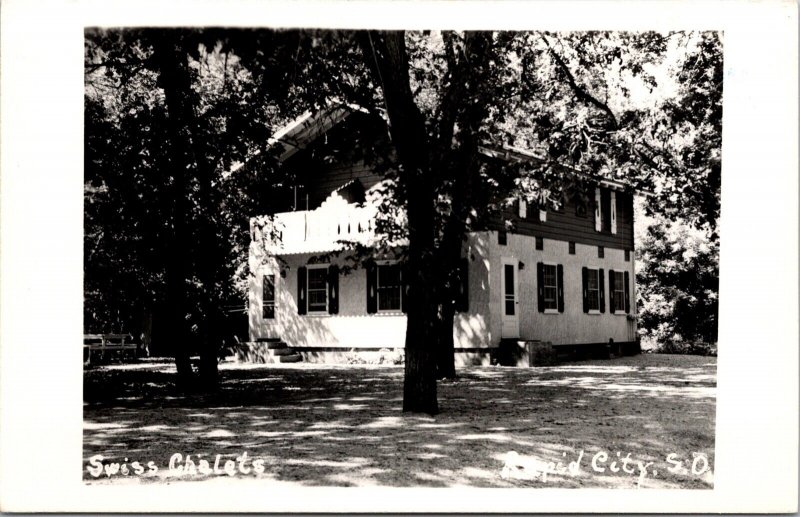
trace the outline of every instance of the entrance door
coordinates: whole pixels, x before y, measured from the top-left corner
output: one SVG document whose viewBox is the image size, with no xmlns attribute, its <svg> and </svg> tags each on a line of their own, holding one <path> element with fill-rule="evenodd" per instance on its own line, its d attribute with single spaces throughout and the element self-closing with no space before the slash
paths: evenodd
<svg viewBox="0 0 800 517">
<path fill-rule="evenodd" d="M 501 301 L 502 327 L 501 338 L 519 338 L 519 310 L 518 277 L 518 260 L 505 257 L 501 259 L 502 267 L 502 297 Z"/>
</svg>

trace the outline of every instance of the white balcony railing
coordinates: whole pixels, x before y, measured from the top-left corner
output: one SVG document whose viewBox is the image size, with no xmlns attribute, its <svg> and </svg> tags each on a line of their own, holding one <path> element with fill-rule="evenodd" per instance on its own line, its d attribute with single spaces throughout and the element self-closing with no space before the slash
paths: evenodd
<svg viewBox="0 0 800 517">
<path fill-rule="evenodd" d="M 374 221 L 376 213 L 375 207 L 370 205 L 362 206 L 348 203 L 335 192 L 319 208 L 309 211 L 286 212 L 275 214 L 272 219 L 258 218 L 252 219 L 255 240 L 262 240 L 268 253 L 281 254 L 327 252 L 341 249 L 346 242 L 355 242 L 368 245 L 374 237 L 375 225 Z"/>
</svg>

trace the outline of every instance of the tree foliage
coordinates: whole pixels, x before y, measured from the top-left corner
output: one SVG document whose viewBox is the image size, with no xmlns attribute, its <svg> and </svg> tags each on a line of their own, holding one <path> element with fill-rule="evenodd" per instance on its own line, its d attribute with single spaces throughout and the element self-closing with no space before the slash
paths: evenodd
<svg viewBox="0 0 800 517">
<path fill-rule="evenodd" d="M 385 251 L 404 238 L 403 258 L 410 265 L 413 306 L 407 323 L 406 409 L 436 412 L 435 376 L 454 376 L 452 332 L 456 265 L 467 233 L 497 221 L 512 227 L 508 206 L 521 196 L 532 202 L 560 203 L 568 196 L 583 196 L 586 177 L 620 178 L 654 193 L 645 208 L 660 221 L 681 222 L 692 236 L 684 245 L 701 251 L 706 274 L 681 284 L 690 271 L 684 261 L 675 260 L 676 274 L 648 269 L 640 277 L 641 292 L 669 298 L 669 282 L 679 282 L 688 299 L 699 299 L 697 290 L 715 292 L 719 205 L 722 71 L 721 42 L 717 33 L 533 32 L 414 32 L 191 29 L 164 30 L 88 31 L 86 50 L 86 262 L 87 322 L 106 327 L 115 313 L 125 314 L 132 326 L 135 310 L 151 311 L 160 304 L 176 310 L 171 320 L 204 342 L 224 302 L 241 296 L 246 274 L 247 216 L 270 212 L 270 193 L 292 181 L 274 160 L 280 146 L 269 145 L 269 137 L 288 119 L 338 103 L 351 103 L 387 121 L 389 137 L 372 148 L 351 149 L 353 159 L 363 159 L 390 179 L 378 194 L 383 201 L 378 223 Z M 484 156 L 484 149 L 528 149 L 532 159 L 512 161 Z M 661 325 L 665 311 L 644 303 L 643 326 Z M 656 225 L 645 246 L 673 233 Z M 653 248 L 654 255 L 687 252 L 674 246 Z M 683 319 L 680 301 L 669 317 Z M 372 249 L 356 249 L 352 256 L 368 257 Z M 678 325 L 673 332 L 692 334 Z"/>
<path fill-rule="evenodd" d="M 679 219 L 674 221 L 663 215 L 658 215 L 650 221 L 640 244 L 639 259 L 637 263 L 637 295 L 640 305 L 640 332 L 649 340 L 659 346 L 696 342 L 717 343 L 717 334 L 719 300 L 718 259 L 719 241 L 711 236 L 713 230 L 708 223 L 698 228 Z"/>
</svg>

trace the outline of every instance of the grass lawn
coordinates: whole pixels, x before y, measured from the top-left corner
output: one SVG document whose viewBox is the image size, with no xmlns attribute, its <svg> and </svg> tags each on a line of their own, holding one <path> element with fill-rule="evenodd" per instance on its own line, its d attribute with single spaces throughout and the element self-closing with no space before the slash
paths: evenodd
<svg viewBox="0 0 800 517">
<path fill-rule="evenodd" d="M 91 483 L 136 483 L 194 481 L 225 478 L 224 467 L 227 460 L 234 478 L 257 478 L 266 483 L 286 482 L 312 486 L 470 486 L 493 487 L 696 488 L 713 488 L 716 382 L 716 358 L 644 354 L 639 356 L 569 363 L 561 366 L 533 368 L 473 367 L 459 369 L 459 380 L 439 382 L 440 414 L 435 417 L 402 415 L 403 366 L 296 365 L 261 365 L 221 364 L 221 390 L 213 395 L 181 396 L 173 388 L 174 364 L 147 360 L 135 364 L 98 367 L 85 371 L 83 478 Z M 170 457 L 177 452 L 182 455 L 174 466 L 185 466 L 187 454 L 196 466 L 205 459 L 212 471 L 219 455 L 217 473 L 169 470 Z M 104 466 L 97 478 L 89 470 L 98 465 Z M 127 466 L 115 474 L 113 462 Z M 259 460 L 262 472 L 256 473 L 254 460 Z M 157 471 L 145 467 L 150 460 Z"/>
</svg>

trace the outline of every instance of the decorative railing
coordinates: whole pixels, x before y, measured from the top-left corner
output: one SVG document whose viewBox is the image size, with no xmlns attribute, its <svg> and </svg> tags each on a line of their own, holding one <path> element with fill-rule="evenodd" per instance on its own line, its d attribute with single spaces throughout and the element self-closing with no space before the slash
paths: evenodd
<svg viewBox="0 0 800 517">
<path fill-rule="evenodd" d="M 333 251 L 342 248 L 348 241 L 368 245 L 374 237 L 376 209 L 368 204 L 364 206 L 348 203 L 335 192 L 316 210 L 277 213 L 271 218 L 253 218 L 253 240 L 263 242 L 266 251 L 270 253 L 307 253 Z"/>
</svg>

